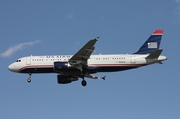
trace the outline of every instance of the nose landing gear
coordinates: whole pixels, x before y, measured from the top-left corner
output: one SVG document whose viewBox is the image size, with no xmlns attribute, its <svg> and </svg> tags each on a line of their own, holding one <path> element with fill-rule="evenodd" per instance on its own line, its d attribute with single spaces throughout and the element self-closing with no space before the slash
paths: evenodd
<svg viewBox="0 0 180 119">
<path fill-rule="evenodd" d="M 27 80 L 28 83 L 32 82 L 31 81 L 31 74 L 29 74 L 29 78 Z"/>
</svg>

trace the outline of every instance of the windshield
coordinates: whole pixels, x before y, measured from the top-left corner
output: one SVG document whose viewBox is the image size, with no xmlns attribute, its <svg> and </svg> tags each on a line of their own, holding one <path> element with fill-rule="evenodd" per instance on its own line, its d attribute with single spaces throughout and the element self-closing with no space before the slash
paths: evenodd
<svg viewBox="0 0 180 119">
<path fill-rule="evenodd" d="M 17 60 L 16 62 L 21 62 L 21 60 Z"/>
</svg>

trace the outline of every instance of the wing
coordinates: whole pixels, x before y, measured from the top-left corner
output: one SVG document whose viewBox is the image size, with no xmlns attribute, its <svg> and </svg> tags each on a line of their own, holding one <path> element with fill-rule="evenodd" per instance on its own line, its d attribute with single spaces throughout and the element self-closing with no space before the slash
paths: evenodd
<svg viewBox="0 0 180 119">
<path fill-rule="evenodd" d="M 76 54 L 69 59 L 69 63 L 72 65 L 78 65 L 87 66 L 87 61 L 90 57 L 95 48 L 94 46 L 99 37 L 96 38 L 91 40 L 84 45 Z"/>
</svg>

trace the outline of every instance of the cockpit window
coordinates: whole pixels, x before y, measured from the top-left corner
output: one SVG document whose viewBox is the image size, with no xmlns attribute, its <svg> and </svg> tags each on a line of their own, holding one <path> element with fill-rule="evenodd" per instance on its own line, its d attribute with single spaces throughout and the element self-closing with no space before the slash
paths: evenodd
<svg viewBox="0 0 180 119">
<path fill-rule="evenodd" d="M 21 60 L 17 60 L 16 62 L 21 62 Z"/>
</svg>

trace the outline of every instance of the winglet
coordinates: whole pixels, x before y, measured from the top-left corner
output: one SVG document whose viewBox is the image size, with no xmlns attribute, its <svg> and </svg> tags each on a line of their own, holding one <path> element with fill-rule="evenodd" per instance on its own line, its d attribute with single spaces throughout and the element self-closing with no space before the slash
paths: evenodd
<svg viewBox="0 0 180 119">
<path fill-rule="evenodd" d="M 99 40 L 100 37 L 99 36 L 94 39 Z"/>
<path fill-rule="evenodd" d="M 157 50 L 146 57 L 146 59 L 153 59 L 158 58 L 163 50 L 164 49 L 159 49 Z"/>
<path fill-rule="evenodd" d="M 106 77 L 107 76 L 105 76 L 101 78 L 103 79 L 104 81 Z"/>
</svg>

